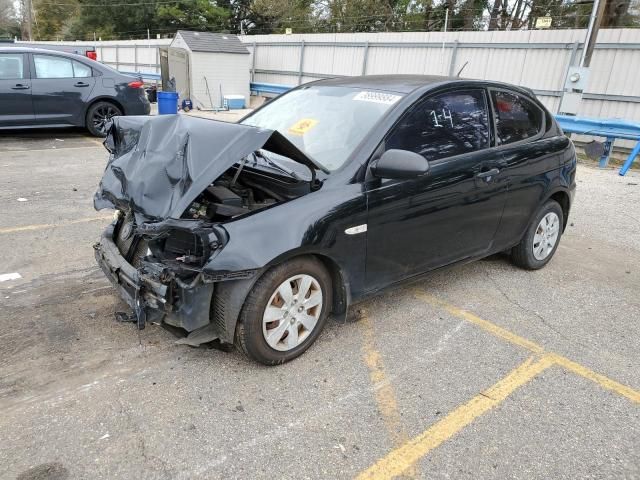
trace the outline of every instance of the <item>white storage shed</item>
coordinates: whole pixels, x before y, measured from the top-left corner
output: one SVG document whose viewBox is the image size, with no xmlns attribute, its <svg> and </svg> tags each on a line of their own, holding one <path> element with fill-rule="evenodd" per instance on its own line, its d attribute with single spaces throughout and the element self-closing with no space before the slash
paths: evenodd
<svg viewBox="0 0 640 480">
<path fill-rule="evenodd" d="M 179 94 L 181 101 L 188 98 L 192 100 L 194 107 L 217 108 L 223 106 L 223 96 L 243 96 L 248 107 L 250 91 L 250 53 L 236 35 L 228 34 L 179 30 L 168 48 L 168 62 L 169 76 L 176 79 L 176 90 Z"/>
</svg>

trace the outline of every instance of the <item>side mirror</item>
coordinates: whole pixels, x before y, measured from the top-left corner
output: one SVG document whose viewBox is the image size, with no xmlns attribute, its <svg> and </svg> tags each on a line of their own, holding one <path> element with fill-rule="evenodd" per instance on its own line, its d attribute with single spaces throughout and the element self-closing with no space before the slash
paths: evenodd
<svg viewBox="0 0 640 480">
<path fill-rule="evenodd" d="M 371 165 L 371 173 L 375 176 L 380 178 L 397 179 L 411 179 L 422 176 L 427 174 L 429 170 L 429 162 L 421 155 L 411 151 L 395 149 L 390 149 L 383 153 L 381 157 Z"/>
</svg>

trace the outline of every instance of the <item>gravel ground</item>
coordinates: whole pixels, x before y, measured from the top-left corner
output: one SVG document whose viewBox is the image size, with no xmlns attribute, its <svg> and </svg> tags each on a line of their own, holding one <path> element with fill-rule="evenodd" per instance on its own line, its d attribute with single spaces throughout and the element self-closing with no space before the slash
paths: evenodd
<svg viewBox="0 0 640 480">
<path fill-rule="evenodd" d="M 364 320 L 353 324 L 329 323 L 315 346 L 296 361 L 276 368 L 261 367 L 233 351 L 176 346 L 170 333 L 153 325 L 138 333 L 132 325 L 114 322 L 113 312 L 125 307 L 94 263 L 92 247 L 111 213 L 93 211 L 91 200 L 108 156 L 100 145 L 81 131 L 15 132 L 0 139 L 0 274 L 19 272 L 22 278 L 0 284 L 0 479 L 168 478 L 353 478 L 428 429 L 436 429 L 416 444 L 417 462 L 403 473 L 406 478 L 640 478 L 640 396 L 640 300 L 640 176 L 579 165 L 577 194 L 568 229 L 553 261 L 543 271 L 527 272 L 514 268 L 504 255 L 439 271 L 414 284 L 384 293 L 362 304 Z M 505 329 L 579 364 L 573 371 L 556 363 L 515 389 L 512 371 L 532 357 L 541 358 L 496 327 Z M 499 402 L 489 388 L 498 383 L 513 391 Z M 455 425 L 460 411 L 474 419 L 465 428 Z M 594 371 L 634 390 L 612 384 L 584 372 Z M 497 403 L 486 411 L 477 410 L 484 398 Z"/>
</svg>

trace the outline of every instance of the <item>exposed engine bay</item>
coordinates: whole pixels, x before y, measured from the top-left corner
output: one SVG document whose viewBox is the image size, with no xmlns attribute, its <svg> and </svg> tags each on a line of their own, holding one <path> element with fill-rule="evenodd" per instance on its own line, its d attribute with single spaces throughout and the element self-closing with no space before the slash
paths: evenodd
<svg viewBox="0 0 640 480">
<path fill-rule="evenodd" d="M 220 222 L 296 198 L 311 191 L 311 183 L 303 180 L 285 176 L 268 174 L 263 171 L 252 168 L 244 167 L 244 161 L 227 171 L 218 179 L 210 185 L 196 198 L 185 212 L 181 218 L 196 219 L 206 219 L 213 222 Z"/>
</svg>

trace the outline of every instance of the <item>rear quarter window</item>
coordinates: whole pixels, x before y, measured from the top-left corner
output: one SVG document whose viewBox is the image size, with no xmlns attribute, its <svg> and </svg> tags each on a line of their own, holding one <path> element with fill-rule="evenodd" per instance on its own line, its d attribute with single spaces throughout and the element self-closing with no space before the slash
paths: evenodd
<svg viewBox="0 0 640 480">
<path fill-rule="evenodd" d="M 2 53 L 0 56 L 0 80 L 24 79 L 24 58 L 23 54 Z"/>
<path fill-rule="evenodd" d="M 92 71 L 90 67 L 80 62 L 73 60 L 73 66 L 74 78 L 87 78 L 92 76 Z"/>
<path fill-rule="evenodd" d="M 528 99 L 518 94 L 502 91 L 492 91 L 491 93 L 496 119 L 496 132 L 500 145 L 508 144 L 524 140 L 535 136 L 542 131 L 544 114 L 540 108 Z"/>
</svg>

